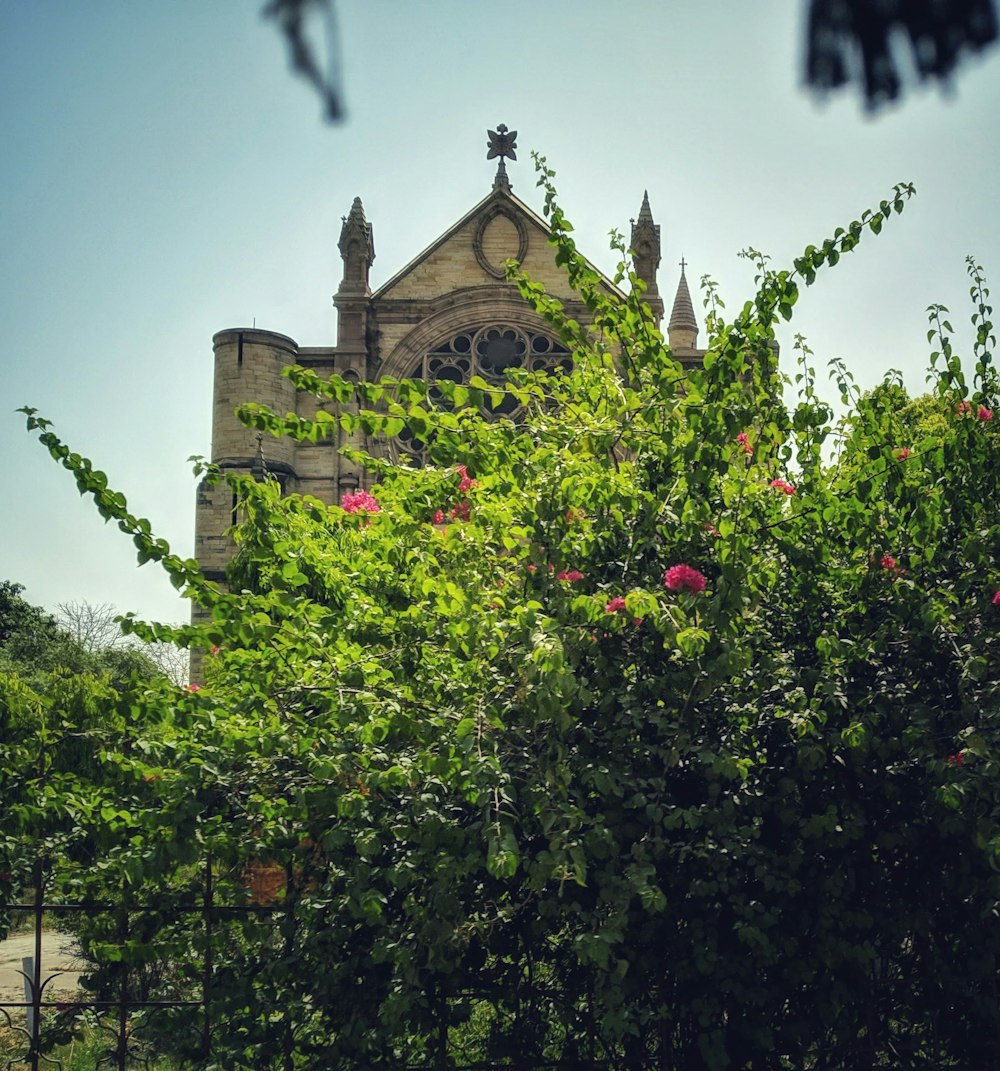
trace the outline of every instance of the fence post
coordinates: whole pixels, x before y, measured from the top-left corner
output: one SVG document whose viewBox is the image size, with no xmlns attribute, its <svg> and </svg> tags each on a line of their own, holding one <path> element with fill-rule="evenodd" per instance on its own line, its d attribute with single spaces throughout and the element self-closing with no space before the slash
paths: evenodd
<svg viewBox="0 0 1000 1071">
<path fill-rule="evenodd" d="M 128 964 L 125 958 L 125 946 L 127 945 L 130 929 L 127 898 L 127 883 L 123 880 L 121 886 L 121 902 L 118 914 L 117 934 L 121 958 L 119 964 L 120 979 L 118 1005 L 118 1032 L 115 1055 L 117 1071 L 126 1071 L 128 1051 L 127 1033 L 128 1027 Z"/>
<path fill-rule="evenodd" d="M 203 1055 L 207 1057 L 211 1049 L 211 1029 L 209 1005 L 209 992 L 213 968 L 213 952 L 212 943 L 213 937 L 212 912 L 214 891 L 213 886 L 212 861 L 210 853 L 206 858 L 203 906 L 206 944 L 203 965 L 202 994 L 203 1012 Z"/>
<path fill-rule="evenodd" d="M 41 1022 L 40 1009 L 42 993 L 41 973 L 42 969 L 42 935 L 45 893 L 44 886 L 44 871 L 42 858 L 37 858 L 33 867 L 34 899 L 34 957 L 30 968 L 31 984 L 31 1007 L 25 1010 L 29 1021 L 28 1026 L 31 1042 L 31 1071 L 38 1071 L 40 1056 L 40 1038 Z M 27 985 L 27 976 L 29 972 L 25 972 Z"/>
</svg>

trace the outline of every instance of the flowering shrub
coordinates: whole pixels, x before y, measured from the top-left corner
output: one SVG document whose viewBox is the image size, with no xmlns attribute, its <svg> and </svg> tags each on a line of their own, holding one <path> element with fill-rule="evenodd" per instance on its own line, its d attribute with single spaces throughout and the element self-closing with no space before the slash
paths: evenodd
<svg viewBox="0 0 1000 1071">
<path fill-rule="evenodd" d="M 449 405 L 437 407 L 425 383 L 356 384 L 293 368 L 292 382 L 324 400 L 327 421 L 314 423 L 245 406 L 243 419 L 258 430 L 315 439 L 332 420 L 348 433 L 393 436 L 408 422 L 430 446 L 424 470 L 367 459 L 378 478 L 379 522 L 364 526 L 251 477 L 227 477 L 248 506 L 227 591 L 163 545 L 33 413 L 32 425 L 103 511 L 207 613 L 200 624 L 168 632 L 186 644 L 221 647 L 199 700 L 145 687 L 123 698 L 130 739 L 100 746 L 110 772 L 102 784 L 31 782 L 11 756 L 0 796 L 37 789 L 36 822 L 88 823 L 110 849 L 95 884 L 136 897 L 171 882 L 197 903 L 200 848 L 210 848 L 219 896 L 239 897 L 235 878 L 251 859 L 272 859 L 294 877 L 279 913 L 236 931 L 227 923 L 208 939 L 225 983 L 212 991 L 212 1016 L 241 1026 L 212 1056 L 217 1066 L 271 1067 L 279 1028 L 297 1066 L 429 1065 L 458 1018 L 440 1009 L 463 988 L 498 995 L 495 1015 L 477 995 L 475 1018 L 484 1020 L 469 1062 L 616 1066 L 648 1070 L 1000 1066 L 1000 1011 L 995 996 L 1000 888 L 1000 595 L 986 599 L 1000 573 L 1000 440 L 992 423 L 954 418 L 962 393 L 987 410 L 998 397 L 982 272 L 970 264 L 977 320 L 967 381 L 941 319 L 930 396 L 912 401 L 891 381 L 862 396 L 840 365 L 833 373 L 848 414 L 835 423 L 800 347 L 797 399 L 787 408 L 772 329 L 792 315 L 802 287 L 897 215 L 907 188 L 778 272 L 759 259 L 760 292 L 729 323 L 708 284 L 709 358 L 701 369 L 678 365 L 644 310 L 641 288 L 618 300 L 579 254 L 543 170 L 553 241 L 586 306 L 620 346 L 613 358 L 548 294 L 512 266 L 510 278 L 575 355 L 571 373 L 441 389 Z M 887 547 L 906 548 L 906 582 L 885 583 L 879 568 L 901 574 Z M 0 868 L 27 866 L 5 828 Z M 481 410 L 501 403 L 519 422 L 485 421 Z M 899 441 L 910 442 L 921 464 L 899 466 Z M 185 944 L 170 930 L 165 940 L 183 960 Z"/>
</svg>

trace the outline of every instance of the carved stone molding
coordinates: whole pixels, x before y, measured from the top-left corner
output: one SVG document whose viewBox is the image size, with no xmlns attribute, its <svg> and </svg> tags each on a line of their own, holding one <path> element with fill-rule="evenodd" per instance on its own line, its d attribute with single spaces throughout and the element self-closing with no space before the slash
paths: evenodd
<svg viewBox="0 0 1000 1071">
<path fill-rule="evenodd" d="M 517 253 L 512 257 L 522 264 L 528 249 L 528 234 L 522 219 L 502 204 L 496 204 L 482 216 L 476 229 L 473 240 L 473 249 L 478 262 L 485 271 L 495 278 L 502 279 L 506 276 L 502 263 L 494 264 L 489 260 L 484 247 L 484 239 L 487 229 L 497 218 L 502 217 L 512 223 L 517 233 L 518 239 Z M 506 255 L 503 260 L 509 259 Z"/>
<path fill-rule="evenodd" d="M 429 349 L 451 333 L 471 327 L 496 322 L 503 322 L 537 332 L 551 333 L 551 327 L 529 308 L 514 287 L 483 286 L 450 295 L 446 306 L 414 327 L 387 356 L 379 374 L 384 376 L 403 377 L 410 375 L 415 361 L 422 359 Z"/>
</svg>

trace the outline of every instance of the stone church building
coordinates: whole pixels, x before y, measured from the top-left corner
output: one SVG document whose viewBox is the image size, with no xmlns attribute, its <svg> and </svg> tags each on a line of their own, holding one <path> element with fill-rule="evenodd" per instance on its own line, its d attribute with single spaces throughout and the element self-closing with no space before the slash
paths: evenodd
<svg viewBox="0 0 1000 1071">
<path fill-rule="evenodd" d="M 554 367 L 569 362 L 569 352 L 504 277 L 503 261 L 514 258 L 565 305 L 571 317 L 586 323 L 586 311 L 555 262 L 547 222 L 513 193 L 503 160 L 516 158 L 516 134 L 502 125 L 490 133 L 487 159 L 499 159 L 491 191 L 419 254 L 374 290 L 369 283 L 375 255 L 374 230 L 358 197 L 344 219 L 338 243 L 344 269 L 333 301 L 338 313 L 336 344 L 305 348 L 286 335 L 255 328 L 231 328 L 214 335 L 215 369 L 211 461 L 224 471 L 255 472 L 263 465 L 288 491 L 309 494 L 331 504 L 363 482 L 363 473 L 337 450 L 342 445 L 367 447 L 362 437 L 309 444 L 268 438 L 262 448 L 256 432 L 241 425 L 233 413 L 238 404 L 257 401 L 283 414 L 292 411 L 308 417 L 315 409 L 315 399 L 298 395 L 280 370 L 295 363 L 320 373 L 375 380 L 382 376 L 464 380 L 475 374 L 502 382 L 505 369 Z M 230 488 L 224 484 L 198 488 L 195 555 L 208 578 L 222 581 L 234 547 L 228 534 L 236 508 Z M 665 313 L 656 278 L 661 258 L 661 232 L 645 195 L 629 236 L 637 273 L 648 285 L 645 297 L 658 324 Z M 698 327 L 682 265 L 666 334 L 676 358 L 697 361 L 704 352 L 697 348 Z"/>
</svg>

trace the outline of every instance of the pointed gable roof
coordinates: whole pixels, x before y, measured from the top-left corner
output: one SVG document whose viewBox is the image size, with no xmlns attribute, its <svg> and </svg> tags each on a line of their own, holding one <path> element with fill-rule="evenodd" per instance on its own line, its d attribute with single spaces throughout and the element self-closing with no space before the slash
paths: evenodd
<svg viewBox="0 0 1000 1071">
<path fill-rule="evenodd" d="M 538 264 L 537 248 L 542 247 L 552 252 L 548 242 L 550 231 L 548 222 L 501 184 L 496 187 L 434 241 L 379 287 L 371 296 L 374 302 L 404 295 L 393 292 L 411 288 L 402 285 L 421 269 L 440 257 L 446 246 L 460 238 L 464 230 L 474 234 L 475 224 L 482 231 L 484 225 L 498 215 L 506 216 L 514 225 L 522 236 L 520 255 L 513 258 L 520 260 L 529 271 Z M 480 279 L 469 279 L 467 285 L 492 281 L 503 282 L 503 273 L 499 266 L 486 263 L 478 250 L 475 254 L 485 271 Z M 610 293 L 624 296 L 619 288 L 602 272 L 587 259 L 588 267 L 595 271 Z M 563 284 L 559 291 L 569 294 L 569 287 L 560 268 L 557 273 Z M 529 247 L 535 255 L 524 261 L 524 253 Z M 547 258 L 554 268 L 554 255 Z"/>
</svg>

